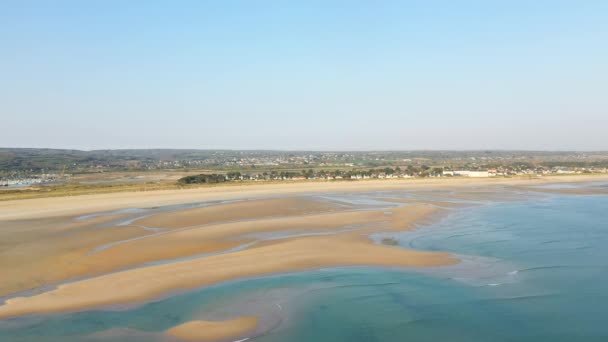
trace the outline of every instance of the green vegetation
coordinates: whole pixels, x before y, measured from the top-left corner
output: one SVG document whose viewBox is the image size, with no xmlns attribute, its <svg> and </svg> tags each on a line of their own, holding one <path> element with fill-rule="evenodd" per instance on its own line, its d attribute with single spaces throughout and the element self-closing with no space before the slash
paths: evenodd
<svg viewBox="0 0 608 342">
<path fill-rule="evenodd" d="M 16 189 L 4 188 L 0 188 L 0 201 L 38 198 L 53 197 L 73 196 L 122 192 L 140 192 L 162 190 L 177 190 L 187 188 L 203 188 L 221 186 L 241 186 L 261 184 L 284 184 L 293 183 L 293 180 L 261 180 L 253 182 L 230 181 L 217 183 L 193 183 L 187 184 L 169 180 L 153 182 L 133 182 L 92 184 L 74 183 L 70 183 L 50 185 L 38 185 L 27 188 Z M 310 179 L 306 182 L 328 182 L 324 179 Z M 573 174 L 563 174 L 554 176 L 567 177 L 577 177 Z M 533 175 L 526 176 L 508 176 L 508 178 L 515 177 L 536 177 Z M 349 179 L 343 179 L 339 180 L 332 180 L 332 182 L 341 181 L 349 181 Z M 412 178 L 411 181 L 415 181 L 423 178 Z M 372 181 L 375 179 L 365 179 L 360 181 Z"/>
<path fill-rule="evenodd" d="M 8 189 L 0 190 L 0 201 L 8 200 L 53 197 L 76 196 L 80 195 L 122 192 L 132 192 L 160 190 L 179 189 L 179 186 L 174 182 L 156 182 L 136 183 L 132 182 L 130 183 L 100 184 L 86 184 L 72 183 L 56 185 L 41 186 L 37 186 L 25 189 Z"/>
<path fill-rule="evenodd" d="M 178 180 L 178 184 L 211 184 L 222 183 L 226 181 L 226 176 L 217 174 L 200 174 L 198 175 L 187 176 Z"/>
<path fill-rule="evenodd" d="M 393 238 L 383 238 L 381 241 L 382 244 L 391 246 L 395 246 L 399 245 L 398 241 Z"/>
</svg>

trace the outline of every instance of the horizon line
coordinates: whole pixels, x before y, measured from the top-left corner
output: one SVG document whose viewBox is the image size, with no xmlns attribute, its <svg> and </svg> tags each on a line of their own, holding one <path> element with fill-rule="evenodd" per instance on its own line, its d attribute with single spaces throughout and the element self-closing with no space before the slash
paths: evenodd
<svg viewBox="0 0 608 342">
<path fill-rule="evenodd" d="M 140 148 L 97 148 L 93 149 L 73 148 L 39 147 L 10 147 L 0 146 L 0 150 L 46 150 L 69 151 L 91 152 L 102 151 L 150 151 L 154 150 L 177 151 L 249 151 L 253 152 L 257 151 L 262 152 L 323 152 L 327 153 L 338 152 L 566 152 L 589 153 L 608 153 L 608 149 L 604 150 L 552 149 L 515 149 L 499 148 L 477 149 L 442 149 L 438 148 L 420 149 L 324 149 L 283 149 L 279 148 L 275 149 L 259 148 L 185 148 L 160 147 Z"/>
</svg>

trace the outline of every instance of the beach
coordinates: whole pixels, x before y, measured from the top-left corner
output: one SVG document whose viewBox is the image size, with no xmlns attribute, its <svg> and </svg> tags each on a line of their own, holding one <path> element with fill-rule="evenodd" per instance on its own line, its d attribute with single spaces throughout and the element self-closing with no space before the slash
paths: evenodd
<svg viewBox="0 0 608 342">
<path fill-rule="evenodd" d="M 414 190 L 452 188 L 463 188 L 479 186 L 531 186 L 540 184 L 585 182 L 606 180 L 608 175 L 578 175 L 574 176 L 519 177 L 509 178 L 496 177 L 492 178 L 445 178 L 423 179 L 401 179 L 325 182 L 297 182 L 276 184 L 246 185 L 241 186 L 236 185 L 176 190 L 166 190 L 117 193 L 20 200 L 0 201 L 0 219 L 5 220 L 28 218 L 51 217 L 70 215 L 76 215 L 89 212 L 115 210 L 127 207 L 150 207 L 200 201 L 228 200 L 249 197 L 253 197 L 331 192 L 355 192 L 393 190 L 401 189 L 406 190 Z"/>
<path fill-rule="evenodd" d="M 522 189 L 540 188 L 535 193 L 560 193 L 560 188 L 541 188 L 546 184 L 572 183 L 607 180 L 599 176 L 580 176 L 531 179 L 468 179 L 286 184 L 166 191 L 88 195 L 76 197 L 32 199 L 0 202 L 1 241 L 0 248 L 0 267 L 5 278 L 0 287 L 4 302 L 0 307 L 0 319 L 31 315 L 71 312 L 103 308 L 127 307 L 201 288 L 238 280 L 284 273 L 309 271 L 326 268 L 352 266 L 385 267 L 436 267 L 459 263 L 458 257 L 443 251 L 424 251 L 401 248 L 373 239 L 376 234 L 395 234 L 435 222 L 455 209 L 485 202 L 513 200 Z M 240 336 L 251 328 L 252 321 L 233 316 L 226 324 L 197 319 L 168 331 L 168 336 L 184 340 L 220 341 L 233 336 Z M 577 188 L 575 192 L 565 188 L 565 193 L 582 195 L 600 193 L 604 190 Z M 204 326 L 218 335 L 197 336 L 192 330 Z"/>
</svg>

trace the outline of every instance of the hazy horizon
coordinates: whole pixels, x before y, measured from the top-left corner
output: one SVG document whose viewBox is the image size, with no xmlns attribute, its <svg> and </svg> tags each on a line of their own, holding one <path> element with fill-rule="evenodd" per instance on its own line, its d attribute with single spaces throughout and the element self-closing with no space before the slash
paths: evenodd
<svg viewBox="0 0 608 342">
<path fill-rule="evenodd" d="M 32 148 L 98 149 L 205 149 L 309 151 L 478 151 L 482 150 L 559 151 L 607 151 L 608 103 L 604 85 L 608 76 L 608 1 L 552 1 L 492 3 L 478 1 L 343 2 L 273 3 L 184 1 L 169 3 L 105 1 L 93 3 L 62 1 L 51 3 L 8 2 L 0 5 L 0 38 L 3 42 L 0 57 L 0 109 L 3 129 L 0 146 Z"/>
<path fill-rule="evenodd" d="M 267 149 L 250 149 L 228 148 L 221 149 L 207 148 L 183 148 L 161 147 L 139 148 L 105 148 L 89 149 L 67 148 L 32 147 L 0 146 L 0 149 L 30 149 L 35 150 L 39 149 L 54 150 L 68 150 L 85 152 L 106 151 L 148 150 L 166 150 L 185 151 L 189 150 L 196 151 L 234 151 L 238 152 L 243 151 L 254 152 L 258 151 L 279 152 L 312 152 L 331 153 L 354 152 L 358 153 L 389 152 L 403 152 L 407 153 L 424 152 L 503 152 L 544 153 L 565 153 L 569 152 L 578 153 L 606 153 L 608 150 L 561 150 L 507 149 L 391 149 L 365 149 L 351 150 L 345 149 L 341 150 L 333 149 L 314 150 L 304 149 L 283 149 L 279 148 Z"/>
</svg>

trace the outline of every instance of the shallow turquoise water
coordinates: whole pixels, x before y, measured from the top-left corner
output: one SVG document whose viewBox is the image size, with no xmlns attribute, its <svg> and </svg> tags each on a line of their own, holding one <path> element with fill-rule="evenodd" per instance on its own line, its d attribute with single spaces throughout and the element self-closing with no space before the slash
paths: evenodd
<svg viewBox="0 0 608 342">
<path fill-rule="evenodd" d="M 218 319 L 250 314 L 260 315 L 264 326 L 272 328 L 270 332 L 257 337 L 255 341 L 513 341 L 608 341 L 608 197 L 608 196 L 552 196 L 542 200 L 502 203 L 460 210 L 431 228 L 422 228 L 412 233 L 393 235 L 403 246 L 419 249 L 449 251 L 463 257 L 465 261 L 460 266 L 408 271 L 392 269 L 352 268 L 331 269 L 241 281 L 174 296 L 138 307 L 116 311 L 97 311 L 15 319 L 0 322 L 0 341 L 79 341 L 90 338 L 112 341 L 147 341 L 160 339 L 158 332 L 193 318 Z M 131 331 L 121 330 L 108 335 L 107 330 L 126 327 Z"/>
</svg>

